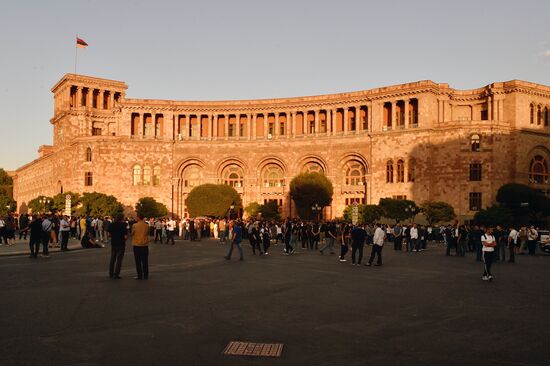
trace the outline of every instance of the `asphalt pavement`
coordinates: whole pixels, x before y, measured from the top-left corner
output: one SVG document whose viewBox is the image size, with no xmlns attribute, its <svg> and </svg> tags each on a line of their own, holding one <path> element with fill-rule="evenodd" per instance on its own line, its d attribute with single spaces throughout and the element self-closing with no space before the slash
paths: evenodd
<svg viewBox="0 0 550 366">
<path fill-rule="evenodd" d="M 239 262 L 235 251 L 232 261 L 223 260 L 227 247 L 210 240 L 198 242 L 177 241 L 175 246 L 155 244 L 150 245 L 150 280 L 136 281 L 131 247 L 127 247 L 120 281 L 107 278 L 110 248 L 80 250 L 54 254 L 47 258 L 30 259 L 25 256 L 0 256 L 0 316 L 1 365 L 317 365 L 548 365 L 550 332 L 550 257 L 518 256 L 516 264 L 496 263 L 493 271 L 495 279 L 491 284 L 481 280 L 482 265 L 470 254 L 463 258 L 445 256 L 442 246 L 431 245 L 428 251 L 417 253 L 394 252 L 389 244 L 384 247 L 384 265 L 380 267 L 360 267 L 338 262 L 337 256 L 302 250 L 292 256 L 282 256 L 282 245 L 274 246 L 267 257 L 252 256 L 249 244 L 245 245 L 245 261 Z M 223 350 L 230 341 L 285 344 L 280 359 L 222 355 Z"/>
</svg>

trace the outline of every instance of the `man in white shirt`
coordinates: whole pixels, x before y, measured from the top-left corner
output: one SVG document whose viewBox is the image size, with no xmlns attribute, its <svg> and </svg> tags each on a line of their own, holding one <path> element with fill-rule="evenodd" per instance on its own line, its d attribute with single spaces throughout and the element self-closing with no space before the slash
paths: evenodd
<svg viewBox="0 0 550 366">
<path fill-rule="evenodd" d="M 172 218 L 167 222 L 166 227 L 167 235 L 166 244 L 168 244 L 170 240 L 171 242 L 172 246 L 173 245 L 175 244 L 174 240 L 174 236 L 176 224 L 174 220 Z"/>
<path fill-rule="evenodd" d="M 413 251 L 418 252 L 419 250 L 418 230 L 417 226 L 418 225 L 414 224 L 413 225 L 410 229 L 410 233 L 411 245 L 413 249 L 414 247 Z"/>
<path fill-rule="evenodd" d="M 519 233 L 515 228 L 511 227 L 510 228 L 510 232 L 508 237 L 509 257 L 510 257 L 508 262 L 513 263 L 515 262 L 515 247 L 517 246 L 519 238 Z"/>
<path fill-rule="evenodd" d="M 495 252 L 495 248 L 497 244 L 495 238 L 493 234 L 493 228 L 488 227 L 485 233 L 481 237 L 483 258 L 484 266 L 484 270 L 482 280 L 487 281 L 492 281 L 493 277 L 491 273 L 491 268 L 493 261 Z"/>
<path fill-rule="evenodd" d="M 61 251 L 67 251 L 68 249 L 68 243 L 70 231 L 70 227 L 69 223 L 68 218 L 67 216 L 63 216 L 63 217 L 60 221 L 60 226 L 59 230 L 61 238 Z"/>
<path fill-rule="evenodd" d="M 528 248 L 528 254 L 534 256 L 536 251 L 536 241 L 538 237 L 538 233 L 534 226 L 532 226 L 527 230 Z"/>
<path fill-rule="evenodd" d="M 373 238 L 373 242 L 370 259 L 364 266 L 371 266 L 374 259 L 375 255 L 378 257 L 377 262 L 375 266 L 382 266 L 382 251 L 386 235 L 384 231 L 381 227 L 379 223 L 377 223 L 375 232 Z"/>
</svg>

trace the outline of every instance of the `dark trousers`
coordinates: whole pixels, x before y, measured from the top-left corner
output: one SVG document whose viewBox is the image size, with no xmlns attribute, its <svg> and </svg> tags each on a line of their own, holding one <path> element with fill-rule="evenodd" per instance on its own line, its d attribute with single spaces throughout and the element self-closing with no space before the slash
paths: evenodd
<svg viewBox="0 0 550 366">
<path fill-rule="evenodd" d="M 137 275 L 138 278 L 143 278 L 147 279 L 149 271 L 148 268 L 148 257 L 149 253 L 148 246 L 133 246 L 134 255 L 136 267 Z"/>
<path fill-rule="evenodd" d="M 262 241 L 263 247 L 264 254 L 265 253 L 267 253 L 270 246 L 270 241 L 268 240 L 264 240 Z"/>
<path fill-rule="evenodd" d="M 528 251 L 529 255 L 535 255 L 536 249 L 536 241 L 534 240 L 528 240 Z"/>
<path fill-rule="evenodd" d="M 417 239 L 412 239 L 414 244 L 414 249 L 418 252 L 421 248 L 421 243 L 419 239 L 420 238 L 415 238 Z"/>
<path fill-rule="evenodd" d="M 68 243 L 70 232 L 68 231 L 60 231 L 61 239 L 61 250 L 64 251 L 68 250 Z"/>
<path fill-rule="evenodd" d="M 35 257 L 37 257 L 40 247 L 41 242 L 41 238 L 38 236 L 32 235 L 31 233 L 30 237 L 29 246 L 31 255 Z"/>
<path fill-rule="evenodd" d="M 341 248 L 340 259 L 344 259 L 344 258 L 348 251 L 349 250 L 348 245 L 344 244 L 341 244 Z"/>
<path fill-rule="evenodd" d="M 125 247 L 111 247 L 111 255 L 109 269 L 109 276 L 111 277 L 115 276 L 119 276 L 121 268 L 122 262 L 125 252 Z M 138 275 L 139 277 L 139 273 L 138 271 Z"/>
<path fill-rule="evenodd" d="M 287 253 L 291 253 L 294 249 L 290 244 L 290 236 L 285 236 L 284 241 L 285 245 L 285 249 Z"/>
<path fill-rule="evenodd" d="M 255 239 L 251 236 L 250 238 L 249 236 L 249 241 L 252 248 L 253 254 L 254 256 L 256 253 L 256 249 L 260 255 L 261 254 L 262 254 L 260 247 L 260 245 L 259 241 Z"/>
<path fill-rule="evenodd" d="M 375 256 L 377 256 L 378 257 L 377 262 L 378 266 L 382 264 L 382 252 L 383 246 L 373 244 L 369 261 L 369 265 L 370 263 L 371 265 L 374 260 Z"/>
<path fill-rule="evenodd" d="M 166 244 L 167 244 L 171 241 L 172 246 L 173 245 L 175 244 L 174 239 L 174 231 L 167 230 L 166 232 L 167 234 Z"/>
<path fill-rule="evenodd" d="M 356 263 L 361 264 L 361 263 L 363 256 L 363 252 L 364 244 L 360 243 L 353 243 L 352 246 L 352 263 Z M 358 255 L 357 262 L 356 261 L 356 254 L 358 251 Z"/>
<path fill-rule="evenodd" d="M 515 262 L 515 244 L 512 240 L 512 242 L 508 243 L 509 253 L 509 262 Z"/>
<path fill-rule="evenodd" d="M 21 241 L 22 237 L 25 241 L 27 237 L 27 230 L 28 232 L 27 228 L 22 228 L 19 232 L 19 238 Z"/>
<path fill-rule="evenodd" d="M 155 235 L 154 242 L 157 242 L 158 241 L 162 243 L 162 230 L 160 229 L 155 229 Z"/>
<path fill-rule="evenodd" d="M 468 242 L 460 240 L 462 241 L 459 241 L 457 245 L 458 245 L 457 252 L 458 252 L 458 256 L 465 256 L 465 254 L 467 250 L 467 243 Z"/>
<path fill-rule="evenodd" d="M 48 249 L 49 243 L 51 236 L 51 232 L 49 231 L 45 232 L 42 232 L 41 237 L 42 244 L 43 248 L 43 255 L 48 255 L 49 253 Z"/>
<path fill-rule="evenodd" d="M 483 274 L 485 276 L 491 276 L 491 269 L 494 258 L 494 252 L 483 252 L 484 271 Z"/>
<path fill-rule="evenodd" d="M 482 246 L 481 242 L 476 241 L 475 244 L 476 257 L 476 261 L 482 261 Z"/>
<path fill-rule="evenodd" d="M 402 237 L 400 236 L 394 238 L 394 250 L 399 251 L 403 250 L 402 249 Z"/>
</svg>

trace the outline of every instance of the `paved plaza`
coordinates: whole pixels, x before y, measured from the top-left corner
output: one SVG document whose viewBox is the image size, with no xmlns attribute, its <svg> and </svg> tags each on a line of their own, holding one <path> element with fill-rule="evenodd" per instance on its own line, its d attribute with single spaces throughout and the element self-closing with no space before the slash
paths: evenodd
<svg viewBox="0 0 550 366">
<path fill-rule="evenodd" d="M 550 332 L 550 258 L 518 256 L 516 264 L 497 263 L 493 270 L 495 281 L 491 283 L 481 281 L 482 266 L 470 254 L 465 258 L 445 257 L 443 248 L 434 244 L 423 253 L 394 253 L 390 245 L 384 247 L 384 265 L 380 267 L 356 267 L 338 262 L 337 257 L 306 251 L 290 256 L 282 256 L 282 245 L 274 246 L 267 257 L 252 256 L 249 245 L 245 245 L 246 260 L 240 263 L 235 256 L 231 262 L 222 260 L 227 248 L 210 240 L 198 242 L 177 241 L 175 246 L 151 244 L 150 280 L 136 282 L 131 247 L 127 247 L 121 280 L 112 280 L 106 275 L 110 248 L 53 253 L 49 258 L 30 259 L 25 256 L 0 256 L 1 365 L 318 365 L 548 365 Z M 222 355 L 223 351 L 230 341 L 285 344 L 281 358 L 263 358 Z"/>
</svg>

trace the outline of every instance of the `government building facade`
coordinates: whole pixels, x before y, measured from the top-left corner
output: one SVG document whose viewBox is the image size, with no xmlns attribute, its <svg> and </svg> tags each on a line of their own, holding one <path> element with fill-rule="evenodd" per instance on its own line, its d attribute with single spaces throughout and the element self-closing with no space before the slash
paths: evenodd
<svg viewBox="0 0 550 366">
<path fill-rule="evenodd" d="M 61 192 L 101 192 L 114 195 L 130 209 L 141 197 L 150 196 L 165 204 L 175 217 L 187 217 L 186 197 L 193 187 L 205 183 L 221 183 L 231 185 L 241 194 L 244 206 L 251 202 L 277 201 L 283 216 L 296 216 L 296 210 L 289 196 L 289 183 L 294 176 L 305 171 L 323 172 L 332 182 L 334 187 L 333 205 L 323 208 L 322 214 L 325 219 L 341 217 L 345 207 L 353 203 L 377 204 L 384 197 L 415 200 L 418 204 L 429 199 L 451 203 L 460 219 L 472 218 L 475 212 L 492 204 L 499 186 L 512 182 L 526 184 L 547 194 L 550 189 L 549 175 L 550 147 L 550 87 L 518 80 L 498 82 L 474 90 L 456 90 L 445 84 L 423 81 L 356 92 L 317 96 L 259 100 L 221 101 L 177 101 L 127 98 L 125 82 L 67 73 L 53 88 L 54 114 L 50 121 L 53 127 L 53 144 L 40 147 L 37 159 L 19 168 L 14 176 L 14 194 L 20 212 L 26 211 L 27 202 L 40 195 L 52 196 Z"/>
</svg>

